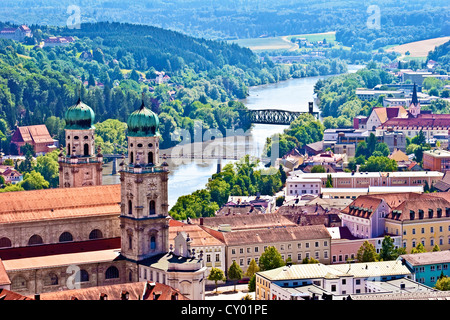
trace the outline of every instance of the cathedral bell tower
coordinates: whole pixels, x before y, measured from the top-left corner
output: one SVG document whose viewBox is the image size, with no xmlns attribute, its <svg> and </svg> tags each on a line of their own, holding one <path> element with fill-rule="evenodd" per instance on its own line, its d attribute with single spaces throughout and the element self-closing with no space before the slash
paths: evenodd
<svg viewBox="0 0 450 320">
<path fill-rule="evenodd" d="M 121 255 L 127 259 L 136 262 L 160 254 L 166 254 L 169 250 L 169 241 L 168 190 L 168 167 L 167 163 L 160 164 L 159 157 L 159 140 L 160 134 L 158 130 L 159 124 L 158 116 L 145 106 L 143 101 L 141 107 L 130 115 L 127 121 L 128 129 L 128 164 L 123 164 L 120 171 L 121 191 L 121 213 L 120 217 L 121 235 Z"/>
<path fill-rule="evenodd" d="M 92 109 L 78 99 L 76 104 L 68 108 L 65 114 L 65 119 L 66 125 L 65 129 L 66 147 L 66 155 L 61 151 L 58 158 L 59 166 L 59 186 L 62 188 L 102 185 L 102 171 L 103 157 L 99 150 L 95 150 L 94 134 L 95 130 L 94 123 L 95 115 Z"/>
</svg>

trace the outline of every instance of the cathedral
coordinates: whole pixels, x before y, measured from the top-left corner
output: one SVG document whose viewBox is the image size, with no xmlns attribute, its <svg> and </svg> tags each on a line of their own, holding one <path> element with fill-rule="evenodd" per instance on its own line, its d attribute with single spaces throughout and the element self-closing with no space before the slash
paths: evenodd
<svg viewBox="0 0 450 320">
<path fill-rule="evenodd" d="M 175 238 L 174 244 L 169 245 L 168 184 L 169 167 L 166 162 L 160 162 L 159 149 L 159 117 L 142 103 L 139 109 L 131 113 L 127 121 L 128 157 L 120 165 L 120 185 L 102 185 L 102 175 L 103 157 L 100 150 L 95 150 L 95 115 L 92 109 L 79 99 L 75 105 L 68 108 L 65 115 L 66 152 L 61 151 L 58 158 L 60 188 L 54 189 L 1 193 L 0 199 L 0 269 L 6 272 L 7 277 L 0 281 L 0 285 L 23 295 L 32 295 L 63 290 L 145 281 L 160 283 L 171 286 L 189 299 L 202 301 L 205 296 L 206 268 L 201 254 L 191 250 L 189 235 L 181 234 Z"/>
</svg>

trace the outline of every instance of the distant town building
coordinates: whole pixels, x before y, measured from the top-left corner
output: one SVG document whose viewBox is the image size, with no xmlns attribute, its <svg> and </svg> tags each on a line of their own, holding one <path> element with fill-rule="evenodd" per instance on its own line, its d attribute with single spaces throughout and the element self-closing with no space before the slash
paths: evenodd
<svg viewBox="0 0 450 320">
<path fill-rule="evenodd" d="M 409 278 L 413 277 L 411 270 L 399 260 L 392 261 L 370 262 L 359 263 L 327 265 L 321 263 L 317 264 L 290 264 L 286 266 L 266 271 L 256 272 L 256 281 L 255 300 L 314 300 L 318 299 L 322 300 L 340 298 L 341 300 L 351 294 L 359 294 L 368 293 L 367 284 L 375 278 L 379 281 L 386 281 Z"/>
<path fill-rule="evenodd" d="M 44 47 L 48 47 L 63 46 L 69 45 L 69 44 L 74 42 L 76 40 L 72 37 L 57 37 L 53 36 L 45 39 L 44 40 Z"/>
<path fill-rule="evenodd" d="M 438 171 L 443 172 L 450 171 L 450 151 L 438 149 L 434 149 L 430 150 L 423 151 L 423 167 L 425 170 Z"/>
<path fill-rule="evenodd" d="M 443 250 L 445 251 L 440 251 L 420 253 L 402 255 L 401 258 L 404 263 L 414 271 L 414 275 L 415 281 L 431 287 L 435 286 L 438 279 L 443 276 L 448 278 L 450 275 L 450 250 Z"/>
<path fill-rule="evenodd" d="M 9 27 L 11 28 L 3 28 L 0 32 L 0 38 L 7 39 L 9 39 L 17 41 L 24 41 L 26 37 L 32 37 L 32 32 L 29 27 L 25 25 L 22 25 L 16 28 Z"/>
<path fill-rule="evenodd" d="M 17 154 L 23 155 L 20 148 L 26 144 L 33 145 L 36 155 L 41 155 L 52 151 L 57 149 L 56 145 L 57 141 L 53 139 L 50 135 L 46 126 L 43 124 L 41 125 L 35 125 L 31 126 L 17 127 L 11 138 L 11 144 L 13 144 L 17 150 Z"/>
</svg>

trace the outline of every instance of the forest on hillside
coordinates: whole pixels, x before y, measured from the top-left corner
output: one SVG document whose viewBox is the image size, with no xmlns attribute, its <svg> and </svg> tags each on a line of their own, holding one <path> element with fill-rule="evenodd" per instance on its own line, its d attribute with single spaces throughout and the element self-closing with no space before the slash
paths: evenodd
<svg viewBox="0 0 450 320">
<path fill-rule="evenodd" d="M 26 39 L 24 44 L 4 39 L 0 40 L 0 138 L 3 151 L 8 151 L 10 134 L 17 125 L 28 125 L 46 123 L 51 130 L 51 134 L 64 145 L 64 114 L 66 109 L 75 103 L 80 94 L 83 101 L 93 109 L 98 123 L 111 119 L 125 122 L 129 114 L 140 106 L 143 92 L 145 102 L 160 118 L 162 139 L 161 146 L 166 149 L 180 142 L 180 129 L 187 129 L 193 137 L 195 121 L 202 121 L 203 129 L 217 129 L 223 133 L 230 128 L 247 130 L 252 125 L 239 116 L 239 111 L 246 108 L 238 100 L 246 97 L 250 86 L 280 81 L 293 77 L 346 72 L 346 65 L 338 59 L 329 59 L 311 64 L 277 65 L 267 61 L 261 61 L 251 50 L 227 43 L 191 37 L 180 33 L 150 26 L 104 22 L 92 24 L 84 24 L 82 29 L 75 30 L 64 27 L 32 26 L 33 38 Z M 49 36 L 73 36 L 76 41 L 66 46 L 46 47 L 36 46 Z M 110 139 L 107 152 L 116 152 L 124 146 L 117 146 L 117 141 Z M 161 83 L 155 81 L 159 74 L 164 74 L 168 80 Z"/>
<path fill-rule="evenodd" d="M 400 44 L 423 39 L 450 35 L 449 3 L 445 0 L 420 0 L 412 1 L 402 0 L 398 1 L 390 0 L 365 1 L 351 0 L 280 0 L 275 2 L 268 0 L 178 0 L 162 1 L 146 0 L 134 1 L 112 0 L 37 0 L 2 0 L 2 9 L 0 13 L 0 21 L 45 25 L 64 25 L 77 12 L 69 10 L 69 6 L 77 5 L 82 23 L 107 21 L 122 22 L 151 25 L 181 32 L 196 37 L 214 39 L 238 39 L 303 34 L 336 31 L 337 40 L 346 45 L 355 45 L 360 49 L 375 49 L 391 44 Z M 379 24 L 372 24 L 379 16 Z"/>
</svg>

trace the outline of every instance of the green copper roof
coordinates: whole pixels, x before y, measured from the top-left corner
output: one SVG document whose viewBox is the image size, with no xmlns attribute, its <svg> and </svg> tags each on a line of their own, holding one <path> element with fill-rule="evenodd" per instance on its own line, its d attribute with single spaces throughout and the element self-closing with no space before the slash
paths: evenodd
<svg viewBox="0 0 450 320">
<path fill-rule="evenodd" d="M 95 129 L 94 124 L 95 114 L 93 110 L 87 105 L 82 102 L 79 98 L 76 104 L 68 108 L 65 114 L 66 129 L 79 130 L 91 129 Z"/>
<path fill-rule="evenodd" d="M 142 103 L 141 107 L 137 110 L 132 113 L 128 118 L 127 122 L 128 130 L 128 136 L 141 137 L 159 136 L 159 119 L 157 115 L 149 109 L 145 107 L 144 103 Z"/>
</svg>

